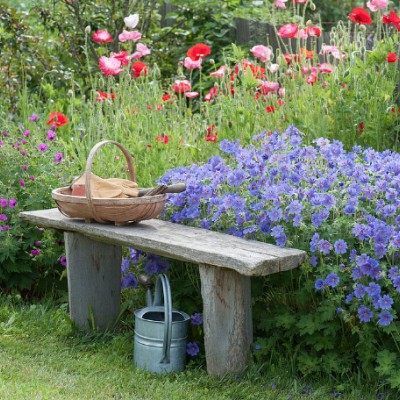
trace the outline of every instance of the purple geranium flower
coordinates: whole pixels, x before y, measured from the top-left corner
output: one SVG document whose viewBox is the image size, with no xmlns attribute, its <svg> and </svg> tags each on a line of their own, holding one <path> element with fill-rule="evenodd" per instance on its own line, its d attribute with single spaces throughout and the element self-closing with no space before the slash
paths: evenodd
<svg viewBox="0 0 400 400">
<path fill-rule="evenodd" d="M 186 353 L 193 357 L 197 355 L 199 352 L 199 347 L 197 343 L 195 342 L 188 342 L 186 348 Z"/>
</svg>

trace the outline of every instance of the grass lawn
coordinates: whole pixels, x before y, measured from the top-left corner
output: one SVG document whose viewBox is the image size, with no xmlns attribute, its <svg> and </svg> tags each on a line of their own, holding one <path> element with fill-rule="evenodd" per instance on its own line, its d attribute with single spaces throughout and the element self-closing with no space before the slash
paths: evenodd
<svg viewBox="0 0 400 400">
<path fill-rule="evenodd" d="M 284 369 L 278 373 L 262 372 L 253 364 L 246 373 L 238 377 L 212 378 L 202 369 L 197 367 L 189 368 L 183 373 L 176 373 L 163 376 L 147 373 L 133 368 L 133 330 L 129 329 L 117 334 L 84 334 L 76 331 L 69 320 L 65 305 L 57 307 L 49 303 L 33 304 L 23 303 L 12 298 L 0 297 L 0 399 L 18 400 L 23 399 L 75 399 L 133 399 L 137 400 L 180 399 L 225 399 L 229 400 L 240 399 L 330 399 L 336 398 L 349 399 L 396 399 L 393 394 L 380 392 L 378 387 L 368 388 L 361 384 L 336 386 L 332 383 L 312 382 L 303 382 L 287 375 Z"/>
</svg>

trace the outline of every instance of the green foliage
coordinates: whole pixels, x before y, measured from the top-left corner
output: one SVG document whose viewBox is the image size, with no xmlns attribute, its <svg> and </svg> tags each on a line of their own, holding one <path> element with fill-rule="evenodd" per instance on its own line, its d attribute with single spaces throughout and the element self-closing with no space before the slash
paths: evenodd
<svg viewBox="0 0 400 400">
<path fill-rule="evenodd" d="M 2 218 L 0 226 L 0 287 L 6 291 L 17 288 L 28 294 L 34 292 L 39 295 L 46 291 L 52 290 L 59 286 L 63 268 L 58 261 L 63 253 L 63 246 L 60 235 L 56 235 L 50 230 L 44 230 L 26 223 L 20 219 L 18 215 L 20 211 L 52 208 L 50 193 L 53 189 L 60 186 L 65 177 L 64 162 L 54 162 L 57 153 L 62 153 L 62 149 L 56 139 L 52 141 L 47 138 L 45 122 L 45 117 L 41 114 L 36 121 L 25 120 L 15 121 L 4 118 L 2 122 L 2 131 L 0 139 L 0 196 L 1 200 L 0 211 Z M 49 148 L 44 151 L 38 150 L 38 145 L 45 145 Z"/>
</svg>

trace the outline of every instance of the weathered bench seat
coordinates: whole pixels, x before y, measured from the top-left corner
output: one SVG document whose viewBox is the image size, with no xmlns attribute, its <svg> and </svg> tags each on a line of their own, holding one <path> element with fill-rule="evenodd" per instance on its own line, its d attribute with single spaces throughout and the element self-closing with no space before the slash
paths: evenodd
<svg viewBox="0 0 400 400">
<path fill-rule="evenodd" d="M 122 246 L 127 246 L 170 258 L 199 264 L 203 307 L 206 358 L 208 373 L 221 375 L 243 371 L 247 364 L 248 354 L 252 338 L 251 294 L 250 276 L 263 276 L 295 268 L 304 260 L 305 252 L 294 249 L 283 248 L 260 242 L 243 239 L 219 233 L 154 219 L 121 226 L 108 225 L 95 223 L 90 224 L 63 216 L 57 209 L 21 212 L 21 218 L 40 227 L 52 228 L 64 232 L 66 250 L 70 312 L 72 320 L 80 327 L 86 330 L 89 326 L 89 320 L 91 313 L 98 328 L 105 329 L 112 325 L 119 313 L 120 299 Z"/>
</svg>

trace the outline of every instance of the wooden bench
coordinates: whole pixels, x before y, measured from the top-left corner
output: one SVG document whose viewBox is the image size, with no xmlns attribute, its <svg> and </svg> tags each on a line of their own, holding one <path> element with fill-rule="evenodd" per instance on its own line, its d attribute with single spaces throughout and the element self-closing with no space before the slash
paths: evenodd
<svg viewBox="0 0 400 400">
<path fill-rule="evenodd" d="M 94 223 L 90 224 L 65 217 L 56 209 L 20 213 L 21 218 L 39 227 L 53 228 L 64 232 L 67 261 L 69 302 L 71 319 L 82 329 L 89 329 L 90 315 L 94 315 L 95 325 L 104 330 L 111 326 L 118 318 L 120 301 L 122 246 L 128 246 L 172 259 L 187 261 L 199 265 L 203 303 L 205 346 L 208 373 L 221 376 L 227 373 L 236 373 L 246 369 L 252 336 L 251 292 L 250 280 L 251 276 L 263 276 L 295 268 L 304 260 L 305 252 L 288 248 L 282 248 L 261 242 L 243 239 L 224 234 L 153 219 L 123 226 L 117 226 Z"/>
</svg>

